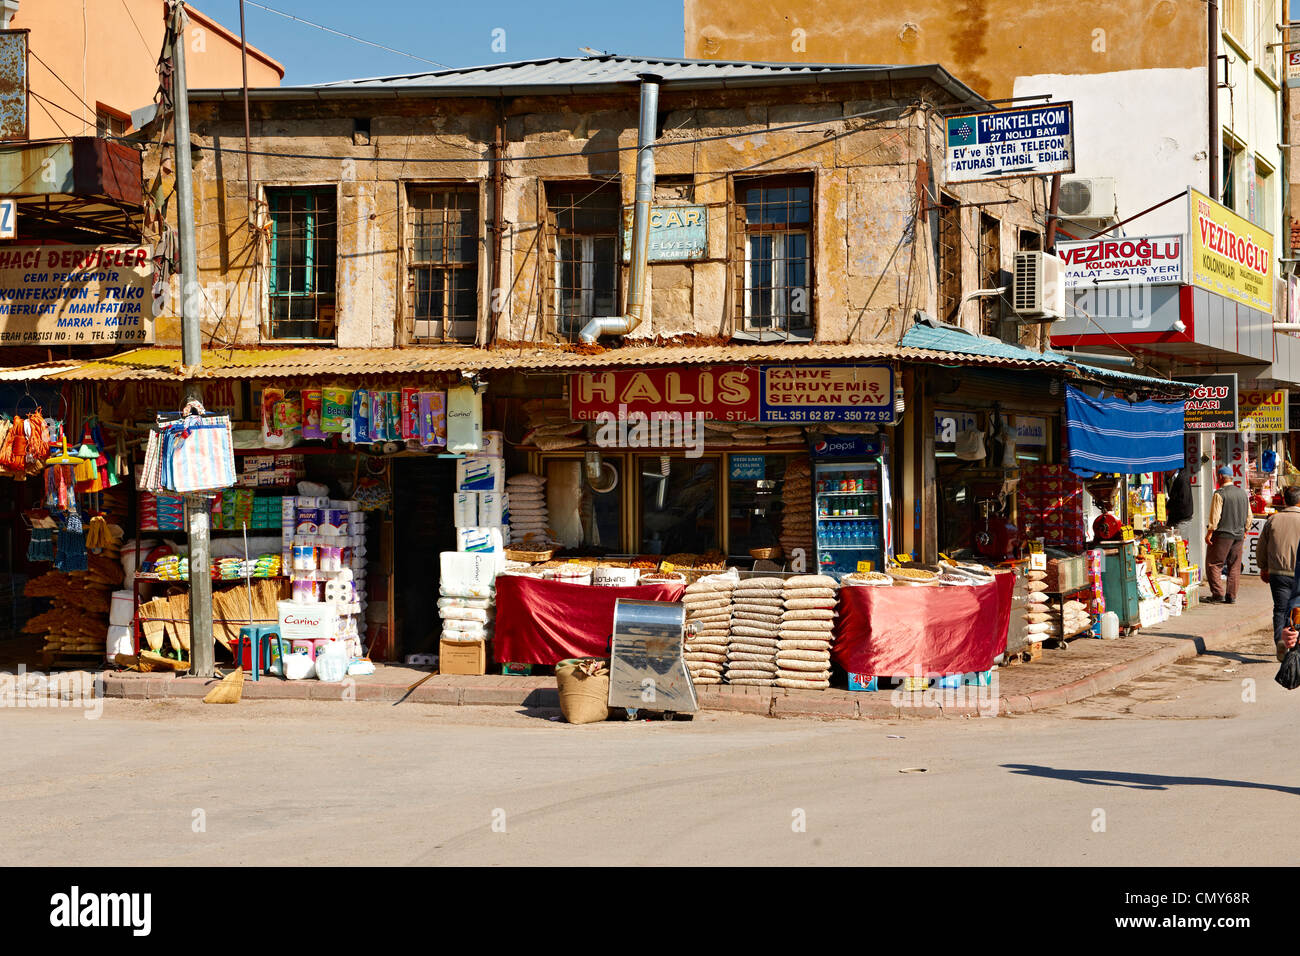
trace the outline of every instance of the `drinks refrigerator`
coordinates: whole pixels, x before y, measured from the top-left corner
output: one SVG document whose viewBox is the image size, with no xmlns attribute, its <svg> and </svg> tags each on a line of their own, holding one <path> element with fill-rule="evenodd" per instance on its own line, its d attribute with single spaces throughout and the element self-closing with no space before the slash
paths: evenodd
<svg viewBox="0 0 1300 956">
<path fill-rule="evenodd" d="M 812 449 L 814 511 L 817 555 L 819 572 L 837 577 L 866 568 L 865 562 L 870 562 L 870 570 L 883 571 L 893 553 L 891 497 L 886 452 L 880 435 L 870 436 L 837 436 L 815 443 Z"/>
</svg>

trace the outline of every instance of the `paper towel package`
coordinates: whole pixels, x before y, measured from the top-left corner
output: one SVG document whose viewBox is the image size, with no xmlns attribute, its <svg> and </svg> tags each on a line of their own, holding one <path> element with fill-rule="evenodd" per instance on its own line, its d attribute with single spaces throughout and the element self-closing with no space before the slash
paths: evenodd
<svg viewBox="0 0 1300 956">
<path fill-rule="evenodd" d="M 504 491 L 505 475 L 504 460 L 500 458 L 468 457 L 457 461 L 456 472 L 456 491 Z"/>
<path fill-rule="evenodd" d="M 479 522 L 479 493 L 471 491 L 459 491 L 453 494 L 453 524 L 457 527 L 471 527 L 485 522 Z"/>
<path fill-rule="evenodd" d="M 504 440 L 503 432 L 499 430 L 484 430 L 482 434 L 481 450 L 477 453 L 483 457 L 495 457 L 499 458 L 503 456 Z"/>
<path fill-rule="evenodd" d="M 498 566 L 497 556 L 491 553 L 477 552 L 441 552 L 439 590 L 442 595 L 458 595 L 470 597 L 491 597 Z"/>
<path fill-rule="evenodd" d="M 457 528 L 457 550 L 464 552 L 487 552 L 500 553 L 504 551 L 504 542 L 503 529 L 499 527 L 478 527 Z"/>
<path fill-rule="evenodd" d="M 475 523 L 480 526 L 499 528 L 505 523 L 506 512 L 505 507 L 505 493 L 496 491 L 477 492 L 478 504 L 478 519 Z M 460 527 L 460 521 L 455 522 Z"/>
<path fill-rule="evenodd" d="M 482 446 L 482 394 L 471 386 L 457 386 L 447 390 L 447 451 L 453 453 L 476 454 Z"/>
</svg>

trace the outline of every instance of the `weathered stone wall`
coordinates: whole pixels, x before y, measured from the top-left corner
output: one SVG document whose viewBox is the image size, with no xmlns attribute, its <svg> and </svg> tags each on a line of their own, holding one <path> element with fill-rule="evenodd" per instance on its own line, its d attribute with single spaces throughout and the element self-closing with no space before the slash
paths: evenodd
<svg viewBox="0 0 1300 956">
<path fill-rule="evenodd" d="M 619 181 L 624 204 L 634 201 L 637 92 L 624 95 L 496 99 L 338 98 L 254 101 L 251 151 L 252 173 L 254 196 L 269 185 L 337 185 L 338 193 L 337 341 L 340 346 L 387 347 L 410 341 L 405 318 L 404 233 L 407 183 L 479 183 L 479 341 L 533 341 L 552 337 L 554 321 L 545 294 L 550 258 L 546 245 L 544 183 L 563 180 Z M 943 189 L 943 123 L 933 109 L 915 109 L 922 95 L 941 104 L 944 96 L 931 88 L 844 84 L 761 89 L 676 92 L 669 85 L 661 95 L 656 165 L 658 177 L 689 177 L 689 186 L 660 184 L 659 199 L 687 199 L 708 208 L 707 254 L 701 261 L 651 265 L 645 321 L 635 335 L 729 337 L 735 329 L 736 297 L 731 208 L 734 176 L 810 172 L 815 182 L 812 305 L 818 342 L 895 342 L 917 308 L 937 315 L 933 212 L 921 208 L 930 190 Z M 269 255 L 269 229 L 249 225 L 241 106 L 234 100 L 194 103 L 193 136 L 202 147 L 195 166 L 200 281 L 206 286 L 204 331 L 217 344 L 252 345 L 265 340 L 265 264 Z M 950 187 L 947 191 L 963 203 L 1014 201 L 984 208 L 1002 221 L 1002 268 L 1011 271 L 1019 227 L 1042 229 L 1042 181 L 1010 181 Z M 500 322 L 492 324 L 492 150 L 498 117 L 504 115 L 507 162 L 504 180 Z M 978 206 L 962 205 L 964 288 L 977 289 Z M 169 153 L 148 152 L 146 180 L 158 175 L 158 195 L 170 191 Z M 167 315 L 158 322 L 159 342 L 179 342 L 179 322 Z M 978 305 L 971 303 L 962 318 L 977 324 Z"/>
</svg>

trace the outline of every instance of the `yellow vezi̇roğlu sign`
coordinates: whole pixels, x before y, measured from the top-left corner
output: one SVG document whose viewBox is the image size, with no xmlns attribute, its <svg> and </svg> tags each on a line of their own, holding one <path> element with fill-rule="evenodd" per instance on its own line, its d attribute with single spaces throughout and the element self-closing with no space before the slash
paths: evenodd
<svg viewBox="0 0 1300 956">
<path fill-rule="evenodd" d="M 1287 431 L 1287 389 L 1275 390 L 1250 390 L 1238 392 L 1238 432 L 1271 433 L 1282 433 Z"/>
<path fill-rule="evenodd" d="M 1192 283 L 1196 286 L 1231 299 L 1246 306 L 1271 314 L 1273 310 L 1273 291 L 1275 270 L 1273 256 L 1274 242 L 1271 234 L 1194 189 L 1189 189 L 1189 217 Z"/>
</svg>

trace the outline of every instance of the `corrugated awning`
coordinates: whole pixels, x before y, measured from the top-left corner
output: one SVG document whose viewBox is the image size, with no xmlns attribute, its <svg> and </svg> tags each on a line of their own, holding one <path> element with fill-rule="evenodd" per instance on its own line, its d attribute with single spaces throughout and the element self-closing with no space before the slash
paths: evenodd
<svg viewBox="0 0 1300 956">
<path fill-rule="evenodd" d="M 916 347 L 905 336 L 903 345 L 875 344 L 672 345 L 660 346 L 626 344 L 622 347 L 592 352 L 562 346 L 483 349 L 463 346 L 359 349 L 354 348 L 302 347 L 205 350 L 202 367 L 186 375 L 179 348 L 141 348 L 106 358 L 48 363 L 4 370 L 8 380 L 101 381 L 224 379 L 328 378 L 346 376 L 506 371 L 564 372 L 606 368 L 687 365 L 818 363 L 885 361 L 1037 370 L 1067 378 L 1099 378 L 1179 389 L 1180 383 L 1080 365 L 1060 353 L 1041 353 L 1006 345 L 1006 351 L 959 351 L 945 346 Z"/>
<path fill-rule="evenodd" d="M 1038 351 L 929 320 L 916 323 L 907 330 L 902 339 L 902 346 L 948 353 L 954 356 L 986 358 L 1020 362 L 1065 370 L 1065 378 L 1090 378 L 1104 382 L 1146 389 L 1157 389 L 1166 393 L 1188 393 L 1199 386 L 1193 384 L 1081 363 L 1071 354 L 1050 350 Z"/>
</svg>

